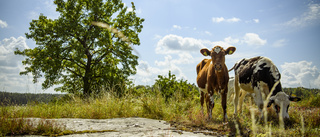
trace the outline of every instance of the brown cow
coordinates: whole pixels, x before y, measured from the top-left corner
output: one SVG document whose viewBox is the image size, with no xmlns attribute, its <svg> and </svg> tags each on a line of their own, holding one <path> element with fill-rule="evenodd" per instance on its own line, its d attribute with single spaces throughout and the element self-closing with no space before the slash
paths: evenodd
<svg viewBox="0 0 320 137">
<path fill-rule="evenodd" d="M 201 49 L 200 51 L 202 55 L 207 56 L 211 56 L 211 59 L 203 59 L 197 66 L 197 83 L 201 93 L 200 92 L 201 110 L 203 114 L 203 107 L 204 99 L 206 99 L 207 113 L 208 111 L 209 119 L 213 118 L 212 117 L 212 110 L 214 107 L 214 103 L 213 96 L 214 92 L 216 92 L 220 93 L 222 97 L 221 102 L 224 114 L 224 121 L 228 120 L 227 119 L 227 115 L 226 113 L 227 103 L 226 105 L 227 100 L 228 84 L 229 79 L 228 70 L 225 64 L 225 55 L 231 55 L 237 49 L 234 47 L 230 47 L 225 50 L 220 46 L 216 46 L 210 51 L 207 49 Z"/>
</svg>

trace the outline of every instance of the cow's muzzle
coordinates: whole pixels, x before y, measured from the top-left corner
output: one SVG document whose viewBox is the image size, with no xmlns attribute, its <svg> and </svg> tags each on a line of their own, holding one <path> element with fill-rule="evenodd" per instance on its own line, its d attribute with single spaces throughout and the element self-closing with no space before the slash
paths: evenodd
<svg viewBox="0 0 320 137">
<path fill-rule="evenodd" d="M 222 65 L 220 64 L 215 64 L 215 66 L 214 66 L 216 71 L 221 72 L 222 68 Z"/>
</svg>

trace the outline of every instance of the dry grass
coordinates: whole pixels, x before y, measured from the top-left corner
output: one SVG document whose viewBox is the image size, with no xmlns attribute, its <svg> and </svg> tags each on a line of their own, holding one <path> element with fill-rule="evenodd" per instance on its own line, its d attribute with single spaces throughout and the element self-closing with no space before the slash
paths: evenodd
<svg viewBox="0 0 320 137">
<path fill-rule="evenodd" d="M 24 135 L 28 134 L 29 135 L 54 135 L 62 132 L 64 129 L 59 125 L 53 121 L 42 119 L 38 122 L 31 121 L 30 119 L 20 118 L 8 118 L 4 116 L 0 118 L 0 136 L 7 136 Z"/>
<path fill-rule="evenodd" d="M 222 109 L 219 96 L 215 99 L 216 104 L 213 110 L 213 120 L 207 121 L 206 108 L 203 116 L 200 112 L 199 97 L 187 98 L 182 98 L 179 94 L 175 94 L 168 102 L 159 94 L 146 94 L 138 96 L 127 94 L 126 96 L 119 98 L 111 94 L 107 94 L 103 95 L 98 98 L 92 98 L 84 100 L 79 97 L 69 95 L 68 99 L 60 100 L 46 104 L 45 103 L 33 104 L 29 104 L 25 106 L 3 106 L 0 110 L 0 135 L 42 134 L 51 135 L 65 130 L 60 128 L 53 122 L 46 122 L 45 118 L 77 118 L 104 119 L 122 117 L 141 117 L 166 120 L 170 122 L 175 127 L 182 130 L 197 132 L 213 135 L 250 136 L 317 136 L 320 130 L 320 108 L 314 108 L 300 107 L 304 104 L 294 103 L 293 102 L 289 110 L 290 120 L 281 122 L 276 114 L 272 109 L 268 108 L 267 122 L 259 119 L 260 113 L 255 106 L 250 107 L 249 102 L 244 102 L 243 112 L 237 116 L 233 116 L 233 106 L 229 103 L 227 109 L 228 118 L 228 123 L 223 123 Z M 34 125 L 29 121 L 23 119 L 28 117 L 33 117 L 44 118 L 43 123 L 37 126 Z M 37 127 L 31 129 L 28 127 Z"/>
</svg>

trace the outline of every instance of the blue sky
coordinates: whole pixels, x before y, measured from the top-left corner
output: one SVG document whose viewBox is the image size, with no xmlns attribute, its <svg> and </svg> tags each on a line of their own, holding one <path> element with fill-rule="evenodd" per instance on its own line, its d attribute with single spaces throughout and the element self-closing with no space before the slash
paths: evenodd
<svg viewBox="0 0 320 137">
<path fill-rule="evenodd" d="M 137 67 L 137 74 L 130 77 L 136 85 L 152 85 L 157 77 L 157 75 L 167 75 L 170 69 L 178 78 L 186 80 L 191 83 L 195 83 L 196 77 L 195 67 L 204 57 L 199 52 L 201 48 L 213 48 L 216 44 L 224 47 L 235 46 L 237 49 L 235 53 L 226 57 L 226 64 L 229 69 L 239 60 L 243 58 L 248 58 L 256 56 L 265 56 L 271 59 L 281 72 L 282 76 L 281 80 L 283 87 L 297 87 L 301 86 L 309 88 L 320 88 L 320 59 L 319 55 L 320 43 L 320 0 L 308 0 L 304 1 L 298 0 L 285 0 L 281 1 L 271 0 L 262 0 L 258 1 L 250 0 L 234 0 L 230 1 L 218 0 L 204 0 L 200 2 L 193 0 L 138 0 L 133 3 L 135 3 L 137 15 L 145 19 L 143 24 L 144 28 L 140 34 L 141 46 L 134 46 L 140 55 L 139 64 Z M 13 50 L 17 47 L 22 49 L 36 47 L 35 43 L 31 40 L 26 39 L 24 33 L 28 33 L 29 23 L 33 19 L 37 19 L 40 13 L 53 19 L 58 18 L 59 14 L 55 10 L 55 6 L 52 0 L 9 0 L 11 1 L 0 1 L 0 90 L 15 92 L 34 92 L 38 93 L 53 92 L 52 88 L 45 91 L 41 90 L 41 83 L 32 84 L 32 76 L 19 76 L 19 72 L 24 68 L 21 63 L 23 57 L 13 55 Z M 130 6 L 130 0 L 124 0 L 127 6 Z M 234 76 L 233 70 L 229 75 Z"/>
</svg>

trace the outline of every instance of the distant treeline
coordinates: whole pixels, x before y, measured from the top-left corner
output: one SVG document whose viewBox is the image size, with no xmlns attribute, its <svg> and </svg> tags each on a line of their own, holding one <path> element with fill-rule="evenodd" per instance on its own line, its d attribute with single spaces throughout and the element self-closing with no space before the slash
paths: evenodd
<svg viewBox="0 0 320 137">
<path fill-rule="evenodd" d="M 38 103 L 42 102 L 47 103 L 51 101 L 56 98 L 59 98 L 63 96 L 63 94 L 41 94 L 23 93 L 16 93 L 4 92 L 0 91 L 0 105 L 21 105 L 31 103 Z"/>
<path fill-rule="evenodd" d="M 308 97 L 318 95 L 320 94 L 320 89 L 310 89 L 302 87 L 299 87 L 295 88 L 283 88 L 283 91 L 290 95 L 294 95 L 298 97 Z"/>
</svg>

